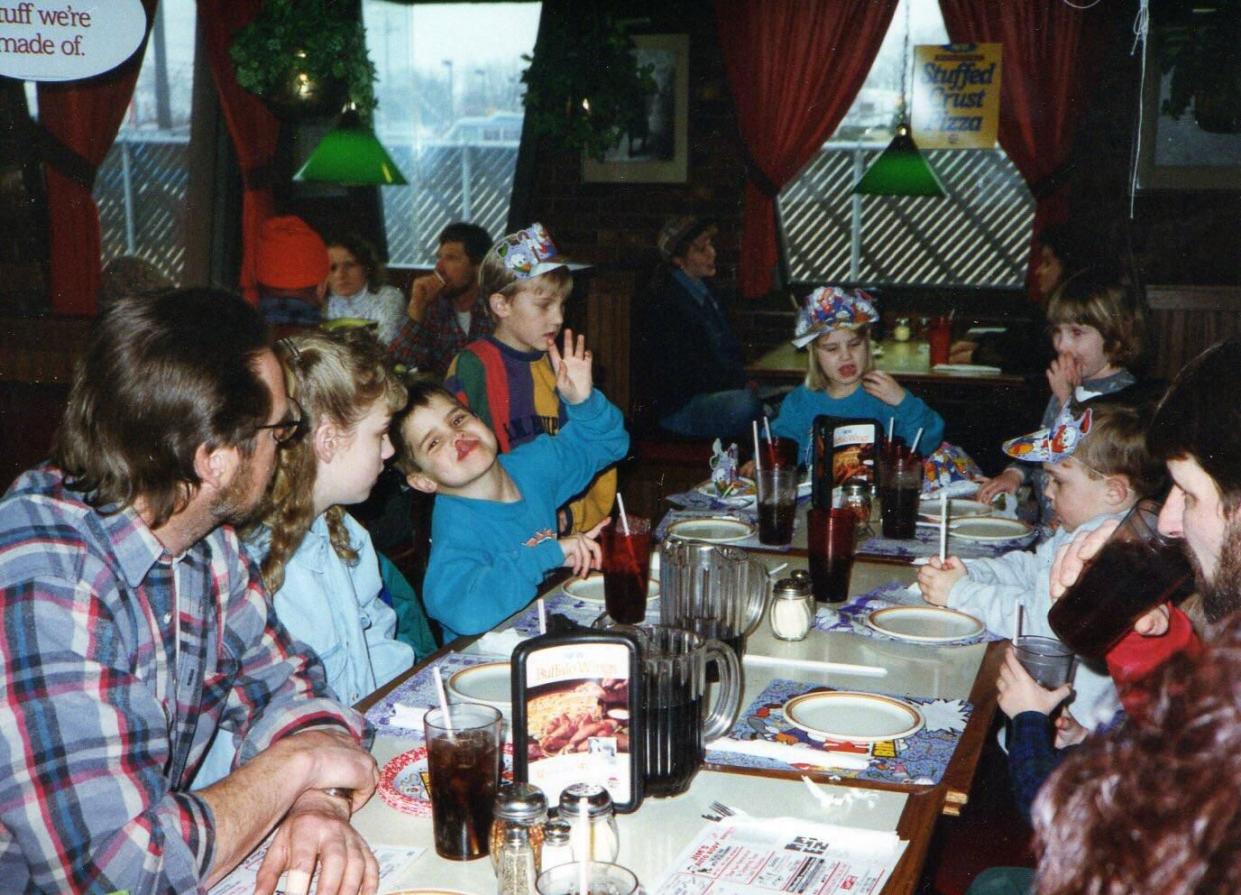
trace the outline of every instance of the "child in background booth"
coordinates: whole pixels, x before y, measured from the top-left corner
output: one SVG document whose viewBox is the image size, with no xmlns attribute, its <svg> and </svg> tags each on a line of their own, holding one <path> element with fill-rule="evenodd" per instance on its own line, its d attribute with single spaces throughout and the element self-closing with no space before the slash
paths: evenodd
<svg viewBox="0 0 1241 895">
<path fill-rule="evenodd" d="M 1045 373 L 1052 392 L 1039 425 L 1050 427 L 1070 399 L 1081 402 L 1103 395 L 1110 395 L 1132 386 L 1137 379 L 1127 366 L 1136 363 L 1142 355 L 1146 339 L 1145 313 L 1141 303 L 1123 287 L 1086 271 L 1066 281 L 1053 295 L 1046 311 L 1057 356 Z M 1039 509 L 1037 521 L 1052 525 L 1053 517 L 1044 490 L 1043 478 L 1029 464 L 1011 464 L 998 475 L 984 482 L 977 494 L 976 500 L 987 502 L 1001 492 L 1013 493 L 1028 481 L 1032 482 Z"/>
<path fill-rule="evenodd" d="M 1023 633 L 1054 637 L 1047 618 L 1050 607 L 1050 570 L 1057 550 L 1078 530 L 1087 531 L 1122 515 L 1141 499 L 1158 495 L 1165 482 L 1163 466 L 1152 458 L 1145 443 L 1149 415 L 1140 408 L 1117 401 L 1100 401 L 1085 408 L 1075 418 L 1073 405 L 1067 405 L 1053 427 L 1005 443 L 1008 455 L 1042 461 L 1048 476 L 1047 494 L 1063 525 L 1033 552 L 1014 550 L 993 559 L 965 560 L 950 555 L 944 563 L 933 557 L 918 573 L 918 583 L 925 602 L 958 610 L 980 618 L 993 633 L 1011 634 L 1015 629 L 1019 603 L 1024 607 Z M 1116 711 L 1115 687 L 1105 672 L 1078 658 L 1075 679 L 1074 716 L 1089 729 L 1109 721 Z"/>
<path fill-rule="evenodd" d="M 557 390 L 556 376 L 547 352 L 559 334 L 564 321 L 564 304 L 572 290 L 572 276 L 545 228 L 537 223 L 496 243 L 483 260 L 480 270 L 481 299 L 495 324 L 494 334 L 470 343 L 451 363 L 445 386 L 493 431 L 503 454 L 543 434 L 556 435 L 567 420 L 566 410 Z M 558 527 L 560 533 L 589 531 L 609 515 L 616 493 L 616 469 L 608 468 L 561 510 Z"/>
<path fill-rule="evenodd" d="M 345 512 L 344 507 L 365 500 L 394 448 L 387 434 L 391 417 L 406 401 L 406 390 L 387 365 L 382 347 L 370 333 L 362 331 L 334 335 L 311 331 L 280 340 L 273 347 L 283 366 L 291 404 L 301 409 L 301 439 L 282 450 L 261 524 L 246 536 L 245 548 L 258 563 L 280 621 L 295 639 L 315 651 L 324 663 L 328 684 L 342 704 L 353 704 L 410 667 L 415 659 L 413 649 L 395 638 L 396 613 L 379 598 L 382 585 L 378 557 L 365 530 Z M 230 737 L 218 737 L 196 778 L 195 787 L 204 786 L 227 773 L 236 752 Z M 229 711 L 244 712 L 247 707 L 238 704 Z"/>
<path fill-rule="evenodd" d="M 880 318 L 869 296 L 860 290 L 845 290 L 834 287 L 821 287 L 810 294 L 798 316 L 793 344 L 799 348 L 809 345 L 806 381 L 784 398 L 778 417 L 771 425 L 773 435 L 796 439 L 802 463 L 810 463 L 812 447 L 811 428 L 816 416 L 825 414 L 837 417 L 874 419 L 886 433 L 889 419 L 894 419 L 894 433 L 911 445 L 921 428 L 918 450 L 927 456 L 941 444 L 945 425 L 939 414 L 903 387 L 890 374 L 874 369 L 870 346 L 870 326 Z"/>
<path fill-rule="evenodd" d="M 330 240 L 327 244 L 329 263 L 328 285 L 330 289 L 323 319 L 357 318 L 376 322 L 379 341 L 386 347 L 394 341 L 406 314 L 406 303 L 401 291 L 385 283 L 385 268 L 374 247 L 366 240 L 356 234 L 346 234 Z"/>
<path fill-rule="evenodd" d="M 585 350 L 584 339 L 565 329 L 563 357 L 553 341 L 547 351 L 567 413 L 567 423 L 556 437 L 540 436 L 506 454 L 498 453 L 497 436 L 443 387 L 425 381 L 411 385 L 409 402 L 393 426 L 398 463 L 413 488 L 437 495 L 432 518 L 432 547 L 423 589 L 428 613 L 443 625 L 446 642 L 459 635 L 481 633 L 528 603 L 549 571 L 564 566 L 581 575 L 599 566 L 600 550 L 596 538 L 606 519 L 587 532 L 556 537 L 557 509 L 582 489 L 601 469 L 624 457 L 630 442 L 619 410 L 591 385 L 591 354 Z"/>
</svg>

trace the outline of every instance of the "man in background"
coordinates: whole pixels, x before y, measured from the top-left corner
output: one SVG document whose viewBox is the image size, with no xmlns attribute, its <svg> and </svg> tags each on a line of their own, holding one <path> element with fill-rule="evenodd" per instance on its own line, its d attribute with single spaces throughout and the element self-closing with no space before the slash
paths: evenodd
<svg viewBox="0 0 1241 895">
<path fill-rule="evenodd" d="M 256 256 L 256 274 L 260 291 L 259 307 L 265 321 L 273 327 L 311 327 L 319 325 L 327 287 L 329 260 L 327 247 L 320 235 L 296 215 L 270 217 L 261 227 Z"/>
</svg>

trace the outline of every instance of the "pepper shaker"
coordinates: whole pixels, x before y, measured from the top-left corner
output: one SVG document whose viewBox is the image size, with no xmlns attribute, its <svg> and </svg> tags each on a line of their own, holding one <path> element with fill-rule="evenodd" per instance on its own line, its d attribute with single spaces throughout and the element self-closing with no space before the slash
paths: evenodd
<svg viewBox="0 0 1241 895">
<path fill-rule="evenodd" d="M 497 788 L 493 812 L 493 819 L 489 839 L 489 849 L 494 869 L 499 875 L 500 867 L 498 854 L 503 846 L 508 831 L 514 828 L 525 828 L 533 854 L 536 873 L 541 869 L 541 855 L 544 836 L 544 824 L 547 819 L 547 800 L 541 789 L 529 783 L 504 783 Z"/>
<path fill-rule="evenodd" d="M 530 837 L 530 828 L 518 825 L 506 828 L 498 854 L 497 879 L 497 895 L 535 895 L 538 872 L 536 868 L 535 854 Z M 491 854 L 496 855 L 494 848 Z"/>
</svg>

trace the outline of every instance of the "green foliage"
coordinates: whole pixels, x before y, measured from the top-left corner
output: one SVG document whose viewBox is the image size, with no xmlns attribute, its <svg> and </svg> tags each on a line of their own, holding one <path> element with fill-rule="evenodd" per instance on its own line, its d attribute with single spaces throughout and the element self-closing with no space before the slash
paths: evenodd
<svg viewBox="0 0 1241 895">
<path fill-rule="evenodd" d="M 605 15 L 571 28 L 560 18 L 547 22 L 545 39 L 541 40 L 533 56 L 522 56 L 530 64 L 521 76 L 527 90 L 523 100 L 526 111 L 525 126 L 538 135 L 548 136 L 562 149 L 585 152 L 598 160 L 627 133 L 644 134 L 647 127 L 646 101 L 657 89 L 652 65 L 638 66 L 633 42 L 624 27 Z"/>
<path fill-rule="evenodd" d="M 332 0 L 265 0 L 257 17 L 237 34 L 230 51 L 235 66 L 237 81 L 243 88 L 261 97 L 270 96 L 281 88 L 295 68 L 318 80 L 333 79 L 346 83 L 351 99 L 365 119 L 377 104 L 373 87 L 377 72 L 367 53 L 364 29 L 361 22 L 342 12 Z"/>
</svg>

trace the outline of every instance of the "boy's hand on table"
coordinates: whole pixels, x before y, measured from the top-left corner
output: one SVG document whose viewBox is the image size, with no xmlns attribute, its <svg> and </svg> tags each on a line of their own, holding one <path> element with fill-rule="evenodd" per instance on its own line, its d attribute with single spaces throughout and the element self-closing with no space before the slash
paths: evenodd
<svg viewBox="0 0 1241 895">
<path fill-rule="evenodd" d="M 1089 532 L 1078 532 L 1071 541 L 1062 545 L 1057 551 L 1050 572 L 1049 590 L 1051 599 L 1056 600 L 1066 592 L 1077 580 L 1086 564 L 1095 556 L 1118 526 L 1120 520 L 1109 520 Z"/>
<path fill-rule="evenodd" d="M 1007 469 L 993 477 L 984 480 L 974 498 L 980 502 L 989 504 L 994 497 L 1001 493 L 1015 493 L 1023 482 L 1019 473 L 1012 469 Z"/>
<path fill-rule="evenodd" d="M 567 328 L 564 331 L 564 348 L 563 353 L 559 350 L 553 338 L 549 343 L 548 354 L 555 372 L 557 390 L 567 403 L 575 405 L 584 401 L 590 396 L 592 389 L 592 353 L 585 348 L 584 336 L 579 335 L 575 341 L 571 330 Z"/>
<path fill-rule="evenodd" d="M 933 557 L 919 569 L 917 580 L 924 601 L 934 606 L 947 607 L 949 593 L 956 582 L 966 576 L 966 569 L 963 562 L 958 557 L 950 556 L 941 564 L 937 557 Z"/>
<path fill-rule="evenodd" d="M 572 534 L 558 540 L 564 554 L 563 566 L 570 568 L 575 576 L 584 577 L 593 569 L 602 568 L 602 549 L 597 539 L 603 527 L 609 523 L 611 519 L 604 519 L 588 532 Z"/>
<path fill-rule="evenodd" d="M 997 679 L 998 705 L 1010 719 L 1026 711 L 1034 711 L 1049 716 L 1072 692 L 1072 687 L 1067 683 L 1053 690 L 1047 690 L 1031 677 L 1018 660 L 1014 650 L 1010 645 Z"/>
</svg>

